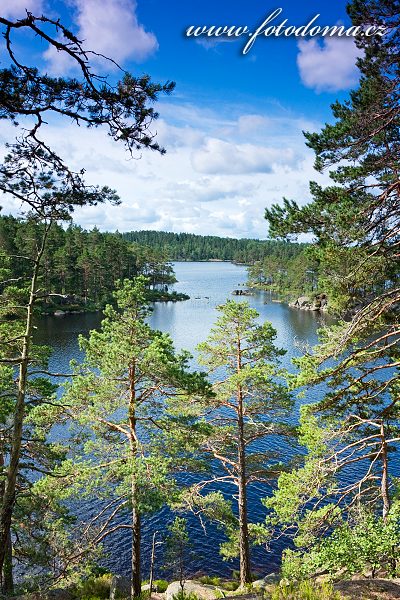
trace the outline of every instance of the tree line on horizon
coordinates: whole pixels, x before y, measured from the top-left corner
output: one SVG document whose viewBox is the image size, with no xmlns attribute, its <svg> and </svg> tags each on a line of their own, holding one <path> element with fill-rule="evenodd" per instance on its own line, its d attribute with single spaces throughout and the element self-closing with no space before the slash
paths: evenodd
<svg viewBox="0 0 400 600">
<path fill-rule="evenodd" d="M 306 244 L 293 243 L 274 240 L 240 239 L 215 236 L 147 230 L 125 232 L 121 235 L 129 241 L 147 245 L 167 252 L 170 260 L 183 261 L 224 260 L 248 265 L 263 259 L 268 256 L 277 256 L 284 263 L 296 256 L 304 250 Z"/>
<path fill-rule="evenodd" d="M 288 199 L 266 210 L 271 236 L 283 241 L 306 232 L 316 238 L 311 253 L 335 303 L 337 320 L 321 329 L 318 345 L 303 348 L 290 373 L 280 364 L 284 351 L 275 345 L 277 332 L 245 302 L 228 301 L 218 308 L 218 319 L 198 350 L 200 370 L 192 368 L 188 352 L 175 350 L 172 337 L 148 326 L 148 276 L 124 277 L 116 281 L 100 328 L 79 339 L 83 359 L 72 363 L 68 375 L 49 371 L 49 348 L 33 344 L 35 310 L 63 280 L 50 279 L 48 265 L 56 256 L 53 237 L 76 235 L 93 254 L 94 287 L 103 275 L 96 257 L 104 234 L 60 228 L 60 223 L 70 221 L 75 207 L 120 201 L 113 190 L 85 185 L 82 172 L 76 173 L 40 138 L 45 115 L 52 111 L 91 126 L 104 126 L 116 142 L 124 142 L 129 152 L 143 147 L 163 152 L 148 130 L 156 114 L 151 105 L 160 93 L 170 93 L 173 84 L 156 85 L 146 76 L 137 79 L 126 73 L 116 88 L 93 75 L 80 41 L 58 21 L 31 15 L 17 22 L 0 17 L 11 65 L 0 70 L 0 115 L 14 124 L 18 115 L 29 114 L 33 128 L 21 130 L 0 167 L 0 190 L 20 201 L 26 212 L 19 221 L 6 216 L 2 226 L 13 224 L 30 234 L 0 255 L 1 286 L 0 319 L 0 572 L 2 592 L 69 586 L 78 598 L 98 597 L 84 585 L 94 585 L 105 539 L 122 530 L 130 535 L 131 598 L 142 598 L 142 527 L 147 515 L 167 505 L 177 517 L 169 526 L 171 550 L 182 582 L 182 550 L 188 541 L 183 516 L 189 512 L 220 527 L 225 537 L 219 551 L 228 559 L 239 557 L 241 590 L 251 585 L 251 547 L 280 539 L 284 547 L 281 572 L 292 584 L 294 598 L 321 598 L 317 583 L 302 594 L 298 580 L 307 582 L 324 573 L 333 580 L 368 573 L 370 577 L 399 577 L 400 521 L 398 450 L 400 441 L 399 368 L 399 229 L 400 13 L 391 0 L 353 0 L 348 10 L 354 24 L 384 23 L 390 32 L 382 39 L 359 38 L 361 82 L 345 102 L 332 105 L 334 121 L 317 133 L 306 133 L 307 144 L 316 152 L 316 170 L 330 169 L 331 184 L 325 188 L 311 182 L 312 201 L 302 206 Z M 37 34 L 77 61 L 81 79 L 53 78 L 20 64 L 10 50 L 15 30 Z M 252 485 L 267 484 L 272 492 L 264 498 L 265 520 L 253 524 L 249 518 L 248 491 Z M 97 500 L 98 510 L 84 523 L 68 508 Z M 50 436 L 54 426 L 68 429 L 68 439 Z M 299 421 L 292 425 L 297 395 L 301 397 Z M 70 376 L 61 393 L 56 382 L 61 375 Z M 293 447 L 294 461 L 281 451 L 286 443 Z M 16 277 L 14 260 L 27 262 Z M 22 582 L 14 579 L 21 568 L 27 576 Z M 284 591 L 278 587 L 274 597 L 281 598 Z M 318 400 L 309 402 L 310 390 Z M 353 302 L 353 315 L 345 310 Z"/>
</svg>

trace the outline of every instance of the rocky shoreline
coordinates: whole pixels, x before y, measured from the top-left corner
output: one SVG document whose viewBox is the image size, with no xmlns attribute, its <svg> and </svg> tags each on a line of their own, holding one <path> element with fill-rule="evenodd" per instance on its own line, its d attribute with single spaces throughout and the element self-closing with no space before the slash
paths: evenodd
<svg viewBox="0 0 400 600">
<path fill-rule="evenodd" d="M 298 298 L 293 302 L 288 303 L 291 308 L 296 308 L 300 310 L 313 311 L 317 311 L 326 312 L 328 309 L 328 300 L 326 294 L 323 293 L 311 298 L 308 296 L 302 296 Z"/>
<path fill-rule="evenodd" d="M 85 305 L 81 302 L 78 303 L 74 297 L 74 304 L 62 303 L 54 304 L 50 307 L 49 305 L 40 308 L 40 314 L 43 316 L 51 316 L 62 317 L 69 315 L 84 314 L 98 312 L 103 310 L 104 306 L 97 306 L 92 303 L 88 305 Z M 189 300 L 190 296 L 184 293 L 152 291 L 149 295 L 149 302 L 177 302 Z"/>
</svg>

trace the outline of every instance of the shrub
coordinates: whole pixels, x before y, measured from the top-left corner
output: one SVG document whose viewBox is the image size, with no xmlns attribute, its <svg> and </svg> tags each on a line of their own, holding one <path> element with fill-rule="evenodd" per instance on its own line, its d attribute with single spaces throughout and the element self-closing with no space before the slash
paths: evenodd
<svg viewBox="0 0 400 600">
<path fill-rule="evenodd" d="M 199 580 L 202 584 L 214 585 L 217 586 L 221 585 L 221 578 L 217 576 L 210 576 L 207 575 L 200 577 Z"/>
<path fill-rule="evenodd" d="M 80 600 L 99 600 L 108 599 L 110 594 L 111 574 L 106 573 L 96 577 L 91 577 L 79 583 L 76 590 L 76 597 Z"/>
<path fill-rule="evenodd" d="M 221 583 L 221 588 L 227 591 L 235 591 L 239 586 L 239 582 L 237 581 L 226 581 Z"/>
<path fill-rule="evenodd" d="M 169 583 L 168 581 L 162 579 L 158 579 L 153 582 L 153 584 L 156 588 L 158 593 L 164 593 L 168 587 Z"/>
<path fill-rule="evenodd" d="M 173 596 L 173 600 L 199 600 L 196 594 L 192 592 L 188 593 L 184 591 L 182 593 L 181 589 L 178 593 Z"/>
</svg>

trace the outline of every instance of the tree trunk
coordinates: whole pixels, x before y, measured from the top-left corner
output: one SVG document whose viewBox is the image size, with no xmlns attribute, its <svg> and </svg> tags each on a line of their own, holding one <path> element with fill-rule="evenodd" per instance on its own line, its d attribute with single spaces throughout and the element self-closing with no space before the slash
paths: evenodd
<svg viewBox="0 0 400 600">
<path fill-rule="evenodd" d="M 132 516 L 132 558 L 131 565 L 132 569 L 131 582 L 131 598 L 138 598 L 141 594 L 141 522 L 140 515 L 137 508 L 137 484 L 135 472 L 133 470 L 131 480 Z M 132 458 L 135 460 L 138 452 L 138 442 L 136 428 L 136 372 L 135 363 L 129 367 L 130 396 L 129 411 L 130 441 Z"/>
<path fill-rule="evenodd" d="M 2 591 L 5 594 L 13 594 L 14 590 L 13 572 L 12 551 L 12 546 L 11 531 L 9 533 L 7 541 L 6 550 L 3 568 Z"/>
<path fill-rule="evenodd" d="M 381 445 L 382 467 L 381 490 L 383 505 L 382 515 L 385 522 L 387 520 L 387 516 L 390 510 L 391 504 L 390 499 L 389 488 L 388 465 L 388 456 L 387 445 L 384 427 L 384 423 L 382 421 L 381 426 Z"/>
<path fill-rule="evenodd" d="M 239 533 L 240 578 L 240 584 L 242 587 L 251 582 L 250 551 L 249 547 L 248 528 L 247 500 L 246 477 L 245 451 L 244 434 L 243 399 L 242 390 L 238 389 L 238 491 Z"/>
<path fill-rule="evenodd" d="M 131 598 L 138 598 L 141 593 L 141 571 L 140 566 L 141 554 L 140 550 L 141 542 L 141 525 L 140 516 L 134 505 L 132 511 L 132 568 L 131 591 Z M 132 482 L 132 494 L 136 494 L 136 484 Z"/>
<path fill-rule="evenodd" d="M 11 535 L 10 530 L 8 533 L 6 549 L 3 568 L 0 572 L 0 580 L 1 586 L 0 586 L 2 594 L 12 594 L 14 590 L 13 577 L 12 552 L 12 546 Z M 2 437 L 2 442 L 0 450 L 0 467 L 2 471 L 5 463 L 4 458 L 4 449 L 3 445 L 4 441 Z M 4 494 L 5 486 L 4 480 L 0 482 L 0 499 L 2 499 Z"/>
<path fill-rule="evenodd" d="M 249 547 L 248 528 L 247 501 L 246 476 L 245 469 L 245 461 L 243 437 L 243 421 L 239 426 L 239 449 L 238 453 L 239 471 L 238 485 L 239 489 L 238 498 L 239 520 L 239 538 L 240 560 L 240 582 L 241 586 L 251 582 L 250 553 Z"/>
<path fill-rule="evenodd" d="M 243 391 L 240 385 L 237 389 L 237 406 L 238 428 L 238 502 L 239 524 L 239 547 L 240 569 L 240 584 L 243 588 L 247 583 L 251 583 L 251 576 L 250 555 L 248 529 L 247 495 L 246 478 L 245 444 L 244 435 L 244 414 Z M 242 357 L 241 340 L 238 335 L 237 342 L 237 349 L 236 366 L 238 375 L 242 368 Z"/>
<path fill-rule="evenodd" d="M 15 498 L 16 482 L 19 469 L 19 464 L 21 448 L 23 424 L 25 412 L 25 400 L 28 368 L 30 357 L 30 351 L 33 326 L 33 309 L 36 298 L 36 290 L 39 271 L 49 229 L 51 225 L 50 223 L 46 228 L 42 239 L 41 246 L 37 253 L 32 274 L 29 300 L 27 306 L 27 312 L 25 332 L 23 338 L 23 343 L 19 366 L 18 389 L 16 402 L 14 412 L 14 417 L 10 461 L 7 472 L 4 492 L 0 514 L 0 571 L 4 570 L 3 569 L 7 549 L 7 541 L 11 525 L 12 515 Z"/>
<path fill-rule="evenodd" d="M 149 598 L 151 599 L 152 595 L 153 585 L 154 573 L 155 551 L 157 530 L 153 533 L 152 544 L 152 548 L 150 566 L 149 587 Z"/>
</svg>

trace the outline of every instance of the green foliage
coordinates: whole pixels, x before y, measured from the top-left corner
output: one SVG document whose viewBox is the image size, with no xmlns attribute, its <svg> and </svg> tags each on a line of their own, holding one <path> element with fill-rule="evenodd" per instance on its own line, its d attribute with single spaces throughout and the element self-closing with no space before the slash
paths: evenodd
<svg viewBox="0 0 400 600">
<path fill-rule="evenodd" d="M 341 600 L 342 596 L 339 592 L 335 592 L 331 584 L 327 583 L 318 584 L 310 581 L 295 583 L 289 583 L 287 584 L 283 581 L 281 585 L 276 587 L 271 593 L 265 596 L 271 600 Z"/>
<path fill-rule="evenodd" d="M 166 287 L 176 281 L 173 270 L 166 252 L 142 245 L 130 243 L 119 233 L 102 233 L 96 227 L 91 231 L 87 231 L 76 225 L 71 225 L 66 229 L 54 222 L 48 234 L 39 276 L 43 299 L 39 304 L 42 312 L 51 313 L 58 308 L 67 311 L 104 307 L 106 303 L 111 301 L 116 280 L 144 275 L 147 279 L 148 295 L 149 300 L 168 300 L 177 301 L 188 297 L 175 293 L 169 294 Z M 0 216 L 0 269 L 7 266 L 8 277 L 18 279 L 16 290 L 23 288 L 29 278 L 31 263 L 25 257 L 33 259 L 36 248 L 45 227 L 35 220 L 24 220 L 9 216 Z M 11 262 L 10 255 L 17 255 Z"/>
<path fill-rule="evenodd" d="M 75 522 L 50 483 L 58 480 L 60 466 L 65 458 L 66 450 L 62 445 L 48 438 L 55 421 L 49 418 L 49 407 L 57 406 L 56 394 L 58 386 L 45 376 L 51 351 L 47 347 L 31 345 L 25 387 L 25 417 L 19 457 L 19 471 L 17 477 L 17 488 L 11 528 L 13 539 L 13 554 L 21 569 L 30 575 L 21 584 L 24 589 L 33 589 L 35 585 L 43 583 L 43 578 L 58 578 L 62 572 L 68 578 L 73 570 L 79 575 L 82 571 L 71 558 L 77 550 L 67 532 Z M 21 307 L 26 300 L 23 296 L 25 291 L 4 283 L 2 302 L 0 308 L 0 358 L 20 356 L 22 349 L 25 311 Z M 3 485 L 13 439 L 12 424 L 17 399 L 19 371 L 3 363 L 0 367 L 0 387 L 2 400 L 0 404 L 0 457 L 2 465 L 0 472 L 0 495 L 5 491 Z"/>
<path fill-rule="evenodd" d="M 239 582 L 237 581 L 223 581 L 219 584 L 221 588 L 227 591 L 233 591 L 237 590 L 239 586 Z"/>
<path fill-rule="evenodd" d="M 37 495 L 36 490 L 46 479 L 40 475 L 58 477 L 57 468 L 64 452 L 55 444 L 46 441 L 53 423 L 43 414 L 48 406 L 57 407 L 54 387 L 48 378 L 36 377 L 46 371 L 46 350 L 32 347 L 34 306 L 48 302 L 51 293 L 64 295 L 68 284 L 72 285 L 72 294 L 80 293 L 88 301 L 89 282 L 98 291 L 104 283 L 98 263 L 99 253 L 95 251 L 90 266 L 86 251 L 79 252 L 72 266 L 73 234 L 69 238 L 65 255 L 60 249 L 68 236 L 57 223 L 70 220 L 75 207 L 92 206 L 102 202 L 119 203 L 119 198 L 111 188 L 87 185 L 83 178 L 84 168 L 74 173 L 40 135 L 49 115 L 63 116 L 90 127 L 105 126 L 114 141 L 122 141 L 130 152 L 144 147 L 164 153 L 164 149 L 147 133 L 149 125 L 158 116 L 151 105 L 160 92 L 169 94 L 175 86 L 169 82 L 164 85 L 154 84 L 146 74 L 136 78 L 126 72 L 114 87 L 101 76 L 93 75 L 88 59 L 90 53 L 60 21 L 26 12 L 25 18 L 15 20 L 0 17 L 4 43 L 0 73 L 0 118 L 19 128 L 19 116 L 27 117 L 28 128 L 22 126 L 13 144 L 7 143 L 8 152 L 0 168 L 0 189 L 7 199 L 13 198 L 21 207 L 22 221 L 12 218 L 0 219 L 0 269 L 1 281 L 0 332 L 1 336 L 0 353 L 2 364 L 11 364 L 14 370 L 0 372 L 1 397 L 7 399 L 0 416 L 1 509 L 0 514 L 0 578 L 2 591 L 12 592 L 12 578 L 3 579 L 6 549 L 14 542 L 15 557 L 22 563 L 20 570 L 27 573 L 26 582 L 45 575 L 46 585 L 66 574 L 69 567 L 64 553 L 70 537 L 57 525 L 64 521 L 65 512 L 55 498 Z M 23 39 L 33 34 L 69 58 L 78 70 L 75 78 L 51 77 L 31 64 L 24 64 Z M 82 273 L 81 287 L 66 279 L 74 277 L 73 266 Z M 31 567 L 30 560 L 34 562 L 33 577 L 29 577 Z M 13 40 L 16 31 L 19 42 L 16 47 Z M 76 300 L 64 298 L 69 305 Z M 101 304 L 100 292 L 95 299 Z M 112 266 L 123 268 L 117 261 Z"/>
<path fill-rule="evenodd" d="M 390 34 L 378 38 L 358 37 L 355 42 L 364 52 L 358 63 L 362 75 L 359 85 L 344 102 L 335 102 L 332 106 L 334 122 L 325 125 L 319 133 L 305 133 L 308 146 L 314 150 L 316 171 L 330 170 L 331 185 L 323 187 L 314 182 L 309 185 L 313 200 L 304 206 L 285 198 L 282 205 L 276 204 L 265 211 L 272 237 L 283 239 L 295 239 L 301 233 L 313 234 L 319 248 L 315 255 L 319 263 L 320 288 L 329 293 L 330 304 L 341 314 L 348 314 L 350 309 L 368 304 L 371 299 L 396 288 L 398 275 L 398 256 L 397 252 L 399 211 L 397 194 L 399 129 L 400 115 L 398 108 L 400 79 L 397 67 L 400 51 L 398 31 L 399 15 L 397 8 L 393 3 L 355 0 L 349 4 L 348 10 L 354 23 L 365 25 L 372 22 L 381 23 L 390 28 Z"/>
<path fill-rule="evenodd" d="M 388 576 L 397 576 L 399 572 L 398 558 L 400 545 L 400 503 L 396 500 L 386 520 L 365 509 L 351 511 L 326 538 L 319 540 L 309 552 L 302 552 L 286 550 L 284 554 L 282 572 L 284 576 L 290 579 L 306 578 L 319 571 L 329 572 L 332 576 L 345 573 L 345 578 L 355 574 L 372 572 L 373 577 L 378 570 L 384 571 Z"/>
<path fill-rule="evenodd" d="M 158 593 L 164 593 L 168 587 L 169 583 L 167 580 L 162 579 L 158 579 L 153 581 L 153 583 Z"/>
<path fill-rule="evenodd" d="M 164 567 L 172 571 L 173 577 L 177 577 L 183 590 L 184 582 L 186 578 L 188 562 L 191 555 L 191 546 L 190 539 L 187 527 L 187 520 L 181 517 L 176 517 L 173 522 L 168 525 L 167 529 L 168 533 L 165 539 L 165 545 L 166 549 L 164 557 Z"/>
<path fill-rule="evenodd" d="M 272 496 L 264 501 L 267 507 L 272 510 L 267 519 L 267 524 L 271 527 L 277 526 L 289 529 L 298 547 L 309 548 L 320 547 L 320 538 L 339 526 L 344 536 L 343 524 L 347 507 L 358 505 L 361 512 L 363 506 L 373 506 L 376 511 L 383 510 L 386 501 L 383 497 L 383 490 L 387 482 L 383 475 L 383 466 L 387 471 L 387 476 L 394 477 L 395 440 L 387 444 L 384 429 L 374 421 L 372 415 L 368 416 L 368 406 L 360 403 L 363 418 L 355 416 L 354 398 L 349 407 L 350 417 L 343 417 L 345 407 L 334 404 L 329 412 L 324 413 L 319 405 L 302 407 L 299 433 L 300 441 L 307 447 L 307 453 L 303 457 L 303 464 L 290 472 L 281 474 L 278 485 Z M 397 411 L 392 414 L 385 406 L 374 405 L 370 410 L 385 410 L 388 420 L 391 415 L 393 420 L 384 425 L 393 432 L 398 432 Z M 395 487 L 388 492 L 388 501 L 393 503 L 388 518 L 397 519 Z M 382 466 L 382 448 L 387 448 L 387 455 Z M 348 484 L 344 485 L 340 478 L 346 473 Z M 354 464 L 358 464 L 356 473 L 349 471 Z M 358 556 L 362 556 L 361 550 Z"/>
<path fill-rule="evenodd" d="M 336 102 L 332 107 L 334 122 L 325 125 L 319 133 L 306 133 L 307 145 L 314 150 L 316 170 L 330 169 L 331 184 L 325 188 L 313 182 L 309 185 L 313 201 L 300 205 L 288 199 L 266 211 L 272 236 L 282 239 L 295 239 L 301 233 L 312 234 L 316 242 L 313 254 L 318 263 L 319 283 L 329 295 L 330 304 L 343 320 L 319 332 L 321 344 L 295 361 L 300 371 L 291 384 L 303 388 L 305 395 L 311 386 L 324 384 L 325 390 L 316 404 L 303 410 L 299 436 L 307 451 L 299 467 L 280 478 L 277 490 L 267 504 L 273 511 L 271 521 L 293 534 L 300 551 L 285 553 L 284 567 L 290 577 L 308 576 L 321 566 L 336 574 L 342 568 L 354 573 L 365 568 L 384 568 L 388 574 L 394 573 L 398 515 L 396 489 L 397 461 L 400 427 L 399 398 L 399 286 L 398 225 L 399 221 L 398 180 L 399 109 L 400 77 L 397 63 L 400 56 L 398 7 L 391 1 L 353 0 L 348 9 L 354 24 L 379 23 L 389 27 L 388 35 L 374 40 L 361 36 L 355 42 L 364 51 L 358 63 L 362 74 L 359 85 L 344 102 Z"/>
<path fill-rule="evenodd" d="M 79 600 L 101 600 L 109 598 L 112 575 L 108 573 L 102 575 L 81 580 L 74 590 L 74 596 Z"/>
<path fill-rule="evenodd" d="M 312 247 L 306 247 L 294 255 L 268 255 L 263 260 L 255 262 L 249 269 L 249 279 L 250 285 L 255 285 L 279 294 L 286 298 L 293 299 L 305 294 L 311 295 L 315 294 L 318 288 L 323 291 L 326 291 L 324 283 L 319 282 L 319 265 Z"/>
<path fill-rule="evenodd" d="M 167 526 L 168 534 L 166 540 L 166 544 L 167 548 L 172 549 L 176 547 L 177 545 L 186 547 L 189 543 L 189 536 L 187 528 L 187 520 L 181 517 L 175 517 L 173 522 Z"/>
<path fill-rule="evenodd" d="M 221 588 L 226 591 L 235 591 L 239 586 L 239 581 L 235 580 L 236 581 L 225 580 L 218 576 L 203 575 L 199 579 L 200 582 L 207 585 L 212 585 Z M 236 579 L 240 578 L 238 571 Z"/>
<path fill-rule="evenodd" d="M 263 241 L 252 239 L 243 239 L 225 238 L 214 236 L 205 236 L 187 233 L 176 233 L 145 230 L 124 233 L 123 237 L 128 241 L 149 246 L 158 251 L 167 252 L 171 259 L 181 261 L 224 260 L 248 264 L 262 260 L 266 257 L 275 256 L 281 259 L 285 262 L 290 258 L 297 256 L 305 246 L 304 244 L 291 244 L 269 240 Z"/>
<path fill-rule="evenodd" d="M 217 576 L 204 575 L 199 578 L 199 581 L 203 584 L 209 585 L 220 586 L 221 584 L 221 578 Z"/>
<path fill-rule="evenodd" d="M 72 424 L 71 438 L 67 444 L 73 448 L 73 461 L 66 463 L 66 470 L 70 469 L 68 493 L 72 496 L 99 499 L 104 502 L 105 510 L 85 530 L 88 549 L 95 547 L 108 535 L 120 528 L 134 526 L 140 529 L 140 520 L 143 515 L 157 511 L 165 504 L 177 503 L 181 492 L 176 475 L 188 468 L 187 454 L 195 443 L 196 429 L 193 436 L 191 406 L 198 395 L 208 394 L 210 387 L 203 374 L 189 370 L 188 363 L 190 355 L 186 352 L 176 353 L 169 335 L 151 329 L 146 320 L 150 310 L 146 296 L 146 278 L 138 277 L 134 281 L 126 280 L 118 283 L 114 294 L 115 306 L 108 305 L 104 311 L 104 318 L 99 330 L 91 332 L 88 338 L 80 337 L 80 347 L 85 353 L 84 363 L 73 365 L 75 377 L 66 386 L 66 392 L 59 405 L 59 409 Z M 123 518 L 123 523 L 114 524 L 115 515 Z M 180 532 L 178 519 L 176 535 Z"/>
<path fill-rule="evenodd" d="M 187 592 L 180 590 L 178 593 L 173 596 L 173 600 L 199 600 L 198 596 L 193 592 Z"/>
</svg>

